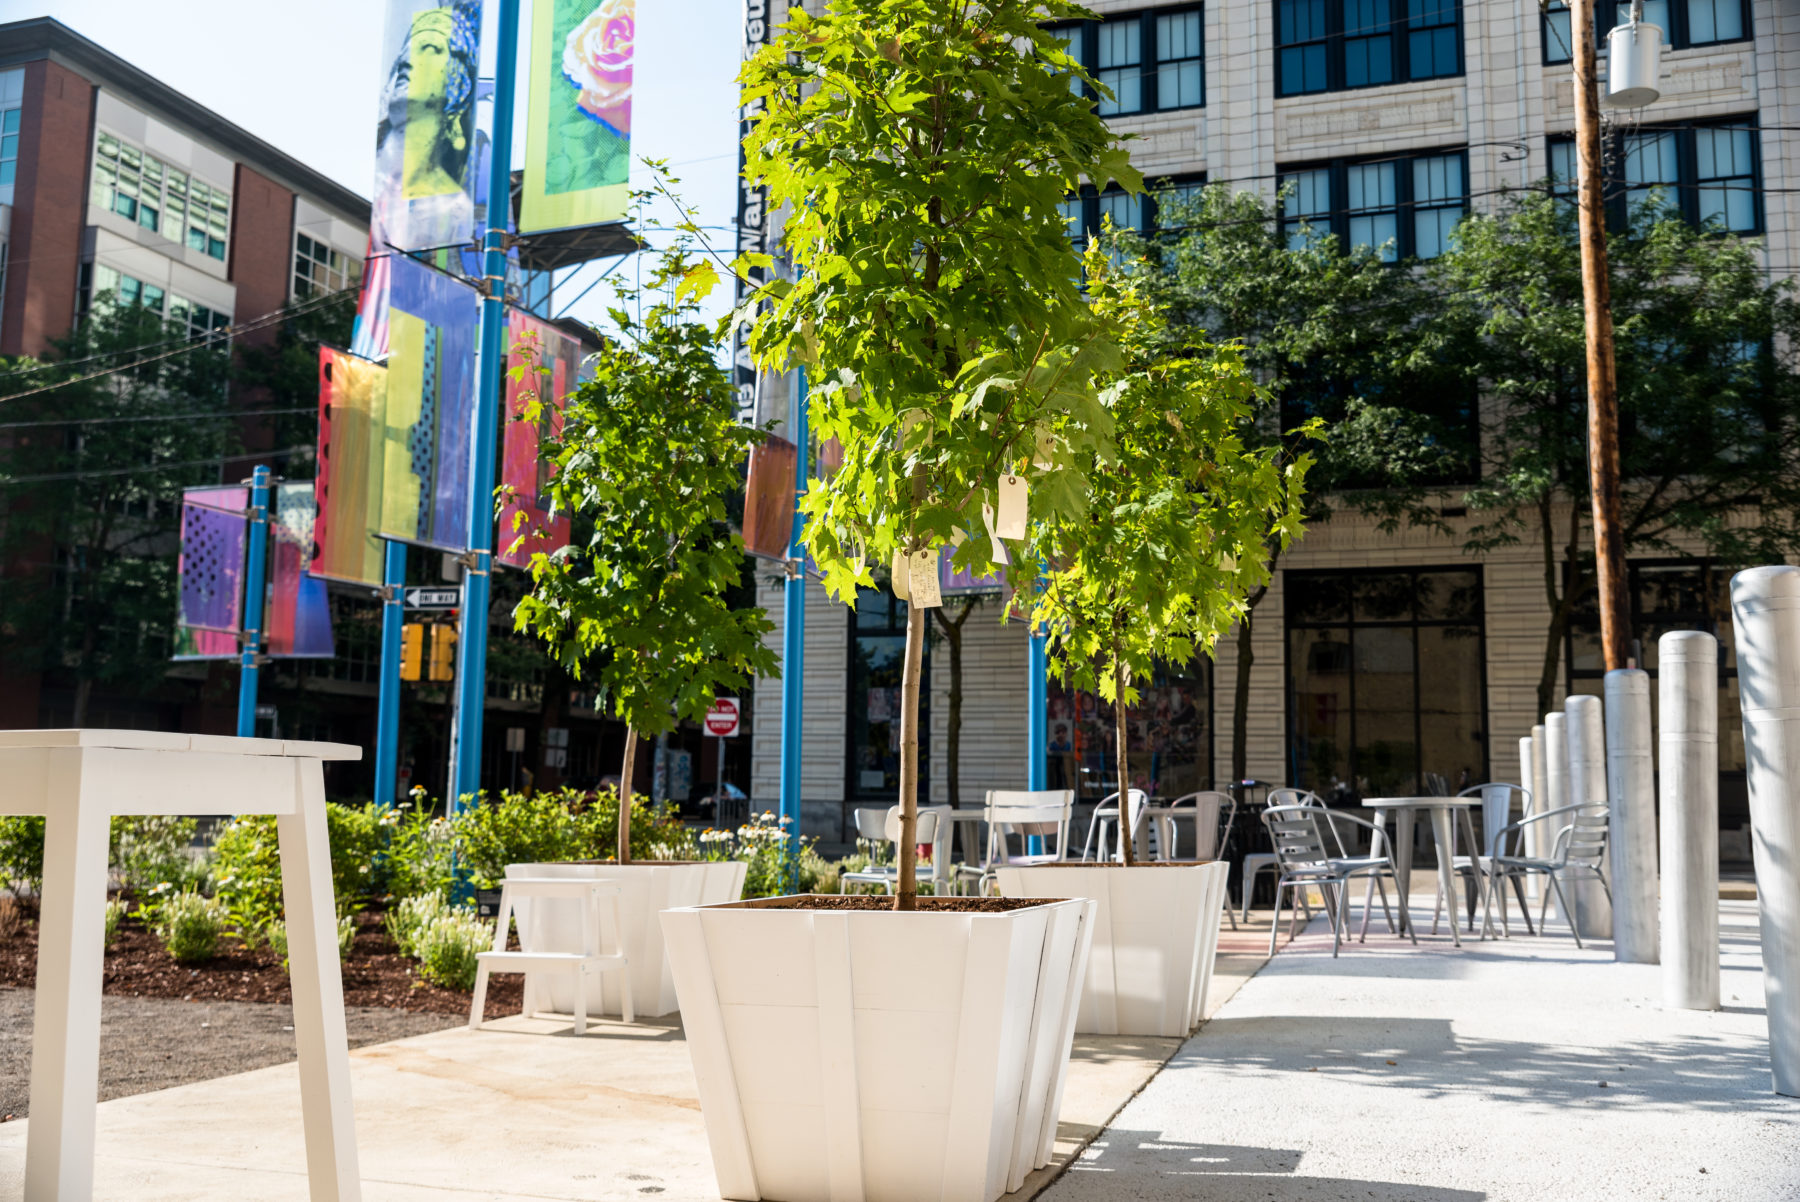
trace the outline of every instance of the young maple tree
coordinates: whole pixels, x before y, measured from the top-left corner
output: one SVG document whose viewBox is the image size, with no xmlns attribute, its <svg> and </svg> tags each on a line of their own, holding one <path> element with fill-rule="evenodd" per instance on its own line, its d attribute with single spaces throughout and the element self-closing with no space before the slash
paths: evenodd
<svg viewBox="0 0 1800 1202">
<path fill-rule="evenodd" d="M 733 608 L 726 594 L 741 581 L 743 539 L 728 526 L 725 497 L 741 485 L 742 464 L 762 433 L 736 422 L 736 394 L 719 352 L 730 318 L 702 321 L 698 306 L 720 276 L 705 257 L 688 253 L 700 231 L 686 220 L 641 290 L 620 284 L 611 314 L 617 332 L 591 360 L 595 377 L 568 397 L 561 434 L 543 452 L 555 470 L 550 489 L 556 508 L 592 521 L 587 542 L 532 559 L 533 590 L 515 609 L 515 627 L 543 638 L 567 674 L 596 681 L 601 703 L 628 726 L 620 783 L 618 860 L 627 863 L 636 739 L 672 730 L 678 720 L 703 719 L 718 691 L 776 671 L 775 657 L 762 638 L 773 626 L 757 607 Z"/>
<path fill-rule="evenodd" d="M 1028 472 L 1032 513 L 1077 515 L 1086 502 L 1082 458 L 1105 441 L 1111 420 L 1097 397 L 1102 377 L 1120 362 L 1106 323 L 1086 305 L 1061 203 L 1084 184 L 1142 186 L 1123 149 L 1070 76 L 1088 80 L 1047 25 L 1094 15 L 1064 0 L 834 0 L 821 15 L 794 8 L 783 32 L 743 67 L 744 103 L 764 106 L 745 142 L 747 180 L 767 187 L 770 207 L 785 212 L 781 243 L 794 278 L 772 280 L 751 299 L 762 308 L 750 344 L 765 368 L 807 370 L 813 433 L 842 445 L 842 465 L 828 480 L 812 482 L 804 500 L 805 540 L 833 595 L 853 605 L 857 585 L 873 585 L 872 566 L 896 563 L 918 581 L 934 580 L 937 554 L 965 532 L 979 532 L 1002 475 Z M 898 910 L 915 910 L 920 666 L 928 618 L 915 589 L 908 616 L 902 687 Z M 989 540 L 970 537 L 957 552 L 958 564 L 984 571 L 993 567 Z"/>
<path fill-rule="evenodd" d="M 1269 548 L 1284 550 L 1301 531 L 1303 486 L 1311 455 L 1286 456 L 1279 447 L 1253 444 L 1258 389 L 1237 345 L 1175 339 L 1157 310 L 1143 298 L 1141 281 L 1122 280 L 1097 243 L 1086 258 L 1096 314 L 1118 319 L 1129 370 L 1105 394 L 1113 425 L 1111 444 L 1083 452 L 1090 497 L 1086 514 L 1053 516 L 1034 524 L 1032 552 L 1047 568 L 1031 599 L 1031 621 L 1046 631 L 1049 664 L 1068 685 L 1096 692 L 1114 705 L 1121 849 L 1127 866 L 1135 862 L 1127 751 L 1127 711 L 1157 661 L 1185 664 L 1197 650 L 1210 655 L 1216 640 L 1244 614 L 1247 594 L 1269 581 Z"/>
</svg>

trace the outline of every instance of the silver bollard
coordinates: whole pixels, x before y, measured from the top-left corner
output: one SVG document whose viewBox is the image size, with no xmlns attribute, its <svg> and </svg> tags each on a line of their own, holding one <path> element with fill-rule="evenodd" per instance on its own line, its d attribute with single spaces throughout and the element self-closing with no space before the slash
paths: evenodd
<svg viewBox="0 0 1800 1202">
<path fill-rule="evenodd" d="M 1764 980 L 1775 1093 L 1800 1097 L 1800 566 L 1771 566 L 1751 569 L 1734 575 L 1731 588 L 1760 916 Z"/>
<path fill-rule="evenodd" d="M 1559 809 L 1568 804 L 1569 764 L 1567 748 L 1567 718 L 1563 712 L 1558 711 L 1544 715 L 1545 740 L 1543 745 L 1546 777 L 1545 803 L 1540 812 Z M 1558 829 L 1567 824 L 1565 816 L 1547 820 L 1538 824 L 1539 855 L 1547 859 L 1553 854 Z M 1564 913 L 1548 883 L 1544 882 L 1540 887 L 1550 893 L 1550 909 L 1545 912 L 1556 914 L 1559 919 L 1566 920 L 1570 917 Z"/>
<path fill-rule="evenodd" d="M 1655 964 L 1659 958 L 1656 808 L 1649 675 L 1641 669 L 1610 670 L 1604 677 L 1607 791 L 1611 829 L 1610 849 L 1615 961 L 1627 963 Z"/>
<path fill-rule="evenodd" d="M 1569 768 L 1567 805 L 1607 807 L 1603 709 L 1600 697 L 1578 694 L 1567 697 L 1565 704 Z M 1612 934 L 1612 912 L 1603 886 L 1590 872 L 1565 873 L 1560 881 L 1574 911 L 1574 929 L 1585 939 L 1609 939 Z M 1603 857 L 1600 867 L 1611 881 L 1610 853 L 1611 839 L 1609 835 L 1607 857 Z"/>
<path fill-rule="evenodd" d="M 1694 631 L 1664 633 L 1658 644 L 1659 680 L 1661 831 L 1661 952 L 1664 1006 L 1714 1011 L 1720 1007 L 1718 784 L 1718 642 L 1712 635 Z"/>
</svg>

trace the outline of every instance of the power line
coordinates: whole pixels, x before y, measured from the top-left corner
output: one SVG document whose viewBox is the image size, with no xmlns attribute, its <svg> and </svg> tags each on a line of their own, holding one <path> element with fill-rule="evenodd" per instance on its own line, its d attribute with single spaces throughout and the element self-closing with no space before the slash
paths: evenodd
<svg viewBox="0 0 1800 1202">
<path fill-rule="evenodd" d="M 130 468 L 64 472 L 14 477 L 0 476 L 0 487 L 19 484 L 133 475 L 172 471 L 201 466 L 221 466 L 228 461 L 250 458 L 295 454 L 314 449 L 309 443 L 279 449 L 249 452 L 200 460 L 148 465 Z"/>
<path fill-rule="evenodd" d="M 162 415 L 146 415 L 115 417 L 99 417 L 79 419 L 57 419 L 23 422 L 0 423 L 0 430 L 45 427 L 61 427 L 97 424 L 116 424 L 208 419 L 230 419 L 317 412 L 313 405 L 287 408 L 252 410 L 221 410 Z"/>
</svg>

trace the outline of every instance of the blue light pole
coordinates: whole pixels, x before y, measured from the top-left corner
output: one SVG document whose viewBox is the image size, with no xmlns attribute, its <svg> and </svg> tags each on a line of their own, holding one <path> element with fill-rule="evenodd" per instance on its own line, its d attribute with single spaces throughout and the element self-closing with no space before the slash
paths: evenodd
<svg viewBox="0 0 1800 1202">
<path fill-rule="evenodd" d="M 265 564 L 267 556 L 269 469 L 259 464 L 254 470 L 251 482 L 248 541 L 242 628 L 237 733 L 239 737 L 254 737 L 258 690 L 258 658 L 261 652 L 265 602 Z"/>
<path fill-rule="evenodd" d="M 384 568 L 384 595 L 373 797 L 376 804 L 385 807 L 394 804 L 397 776 L 398 730 L 401 686 L 400 665 L 404 618 L 404 590 L 407 562 L 407 545 L 390 540 L 386 545 Z"/>
<path fill-rule="evenodd" d="M 457 679 L 455 772 L 447 807 L 454 815 L 462 797 L 475 794 L 480 788 L 490 576 L 494 530 L 495 459 L 506 333 L 505 288 L 507 257 L 504 243 L 511 192 L 511 151 L 520 0 L 500 0 L 492 130 L 479 359 L 480 375 L 472 454 L 468 561 L 465 565 Z"/>
<path fill-rule="evenodd" d="M 1045 636 L 1034 631 L 1029 637 L 1027 693 L 1028 753 L 1028 789 L 1035 791 L 1047 790 L 1047 661 Z"/>
<path fill-rule="evenodd" d="M 780 775 L 780 816 L 789 820 L 789 844 L 797 861 L 800 834 L 805 613 L 805 549 L 802 543 L 803 517 L 799 509 L 806 492 L 809 447 L 808 440 L 807 383 L 804 369 L 799 370 L 795 407 L 790 417 L 790 434 L 796 446 L 795 491 L 795 512 L 786 568 L 784 610 L 782 676 L 782 721 Z"/>
</svg>

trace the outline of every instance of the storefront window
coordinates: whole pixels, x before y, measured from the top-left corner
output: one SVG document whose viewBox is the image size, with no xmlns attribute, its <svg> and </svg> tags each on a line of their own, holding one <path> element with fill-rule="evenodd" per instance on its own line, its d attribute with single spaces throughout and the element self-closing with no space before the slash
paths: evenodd
<svg viewBox="0 0 1800 1202">
<path fill-rule="evenodd" d="M 897 801 L 899 788 L 901 699 L 907 605 L 884 590 L 860 590 L 850 626 L 847 797 L 861 801 Z M 920 730 L 929 731 L 929 658 L 927 654 L 921 675 Z M 928 739 L 919 740 L 919 803 L 928 803 Z"/>
<path fill-rule="evenodd" d="M 1288 780 L 1344 805 L 1366 797 L 1460 788 L 1487 779 L 1482 582 L 1479 570 L 1394 569 L 1374 571 L 1284 573 L 1288 648 Z"/>
<path fill-rule="evenodd" d="M 1127 756 L 1131 784 L 1155 797 L 1170 798 L 1211 787 L 1213 730 L 1211 661 L 1200 657 L 1181 667 L 1160 666 L 1149 683 L 1139 687 L 1140 702 L 1127 713 Z M 1116 723 L 1112 704 L 1089 692 L 1065 688 L 1052 678 L 1048 699 L 1048 786 L 1053 789 L 1074 788 L 1080 801 L 1095 801 L 1117 790 Z"/>
</svg>

